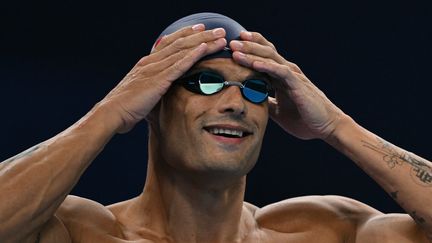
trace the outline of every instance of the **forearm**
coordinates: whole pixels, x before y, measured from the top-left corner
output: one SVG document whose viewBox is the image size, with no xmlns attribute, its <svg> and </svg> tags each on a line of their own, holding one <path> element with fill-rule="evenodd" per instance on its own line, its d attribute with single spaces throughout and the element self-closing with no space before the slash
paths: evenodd
<svg viewBox="0 0 432 243">
<path fill-rule="evenodd" d="M 332 135 L 326 141 L 351 159 L 368 174 L 404 208 L 412 217 L 417 223 L 427 231 L 429 235 L 432 235 L 432 211 L 429 206 L 432 205 L 432 163 L 420 157 L 402 149 L 384 140 L 363 128 L 348 117 L 344 117 L 341 121 L 339 126 Z"/>
<path fill-rule="evenodd" d="M 0 238 L 16 231 L 22 234 L 34 231 L 50 218 L 76 183 L 84 171 L 113 135 L 115 131 L 114 123 L 107 122 L 110 118 L 105 110 L 95 108 L 79 121 L 66 130 L 54 137 L 31 148 L 16 156 L 5 161 L 0 164 Z"/>
</svg>

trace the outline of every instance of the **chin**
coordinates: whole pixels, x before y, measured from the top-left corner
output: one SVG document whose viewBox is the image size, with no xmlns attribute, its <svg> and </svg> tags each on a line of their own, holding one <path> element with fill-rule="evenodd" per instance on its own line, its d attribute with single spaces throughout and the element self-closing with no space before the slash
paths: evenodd
<svg viewBox="0 0 432 243">
<path fill-rule="evenodd" d="M 195 164 L 194 169 L 196 173 L 212 174 L 222 176 L 226 176 L 233 177 L 231 176 L 240 177 L 245 176 L 252 169 L 256 162 L 256 160 L 252 161 L 247 161 L 243 159 L 236 159 L 231 157 L 229 158 L 223 158 L 223 156 L 215 156 L 210 160 L 205 160 Z"/>
</svg>

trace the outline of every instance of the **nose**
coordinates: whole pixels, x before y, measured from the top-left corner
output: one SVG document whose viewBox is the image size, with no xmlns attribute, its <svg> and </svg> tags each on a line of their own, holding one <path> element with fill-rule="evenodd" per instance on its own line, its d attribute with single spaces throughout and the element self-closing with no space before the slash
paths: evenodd
<svg viewBox="0 0 432 243">
<path fill-rule="evenodd" d="M 229 113 L 235 115 L 243 116 L 246 115 L 247 111 L 247 107 L 246 102 L 242 96 L 240 88 L 237 86 L 227 86 L 222 91 L 218 100 L 218 111 L 221 113 Z"/>
</svg>

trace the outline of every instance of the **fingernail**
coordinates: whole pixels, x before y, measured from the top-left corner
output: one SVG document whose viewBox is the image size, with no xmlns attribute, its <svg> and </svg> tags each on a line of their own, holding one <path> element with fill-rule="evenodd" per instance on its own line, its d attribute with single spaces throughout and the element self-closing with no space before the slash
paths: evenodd
<svg viewBox="0 0 432 243">
<path fill-rule="evenodd" d="M 213 33 L 215 37 L 221 37 L 223 36 L 225 32 L 223 28 L 217 28 L 213 30 Z"/>
<path fill-rule="evenodd" d="M 225 45 L 226 44 L 226 40 L 223 38 L 219 38 L 221 39 L 218 39 L 214 42 L 217 44 L 224 44 Z"/>
<path fill-rule="evenodd" d="M 195 24 L 197 25 L 193 25 L 192 28 L 194 30 L 203 30 L 204 28 L 204 24 Z"/>
<path fill-rule="evenodd" d="M 235 41 L 231 41 L 231 44 L 234 49 L 241 49 L 243 47 L 243 43 L 239 42 L 241 41 L 237 41 L 233 40 Z"/>
<path fill-rule="evenodd" d="M 196 50 L 201 51 L 201 50 L 206 48 L 207 44 L 206 46 L 206 43 L 201 43 L 197 48 L 196 46 Z"/>
</svg>

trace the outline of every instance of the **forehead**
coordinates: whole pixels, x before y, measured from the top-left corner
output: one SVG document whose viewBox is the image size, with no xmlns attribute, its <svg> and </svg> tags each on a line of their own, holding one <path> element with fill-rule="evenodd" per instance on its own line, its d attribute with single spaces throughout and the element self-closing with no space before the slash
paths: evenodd
<svg viewBox="0 0 432 243">
<path fill-rule="evenodd" d="M 203 70 L 212 70 L 217 72 L 222 75 L 227 79 L 232 80 L 239 80 L 244 79 L 248 77 L 255 76 L 262 76 L 262 74 L 256 71 L 246 67 L 240 65 L 230 58 L 215 58 L 213 59 L 209 59 L 201 61 L 195 64 L 188 72 L 191 73 L 197 72 Z"/>
</svg>

